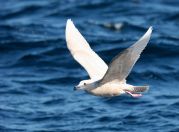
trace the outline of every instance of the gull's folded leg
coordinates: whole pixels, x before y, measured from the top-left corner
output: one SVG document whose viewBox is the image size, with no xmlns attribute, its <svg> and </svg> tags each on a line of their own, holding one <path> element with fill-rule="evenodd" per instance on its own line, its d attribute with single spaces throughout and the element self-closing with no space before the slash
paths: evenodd
<svg viewBox="0 0 179 132">
<path fill-rule="evenodd" d="M 143 96 L 141 95 L 143 94 L 132 93 L 128 91 L 125 91 L 125 92 L 135 98 Z"/>
</svg>

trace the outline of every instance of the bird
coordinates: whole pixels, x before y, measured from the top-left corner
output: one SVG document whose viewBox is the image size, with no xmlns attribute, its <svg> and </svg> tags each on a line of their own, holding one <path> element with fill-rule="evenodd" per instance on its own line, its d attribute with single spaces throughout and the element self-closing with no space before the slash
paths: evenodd
<svg viewBox="0 0 179 132">
<path fill-rule="evenodd" d="M 118 96 L 121 95 L 126 94 L 131 96 L 135 98 L 140 97 L 144 94 L 143 93 L 149 90 L 149 86 L 148 85 L 144 86 L 134 86 L 126 82 L 126 79 L 130 73 L 133 67 L 137 61 L 139 59 L 140 55 L 147 45 L 150 39 L 153 30 L 152 26 L 149 27 L 147 31 L 138 41 L 128 48 L 121 52 L 113 58 L 109 65 L 106 64 L 91 48 L 89 44 L 76 27 L 71 19 L 67 19 L 65 33 L 66 40 L 67 46 L 71 54 L 76 61 L 81 64 L 82 67 L 86 70 L 89 75 L 90 79 L 80 81 L 78 85 L 74 87 L 74 90 L 83 90 L 90 94 L 97 96 L 108 97 Z"/>
</svg>

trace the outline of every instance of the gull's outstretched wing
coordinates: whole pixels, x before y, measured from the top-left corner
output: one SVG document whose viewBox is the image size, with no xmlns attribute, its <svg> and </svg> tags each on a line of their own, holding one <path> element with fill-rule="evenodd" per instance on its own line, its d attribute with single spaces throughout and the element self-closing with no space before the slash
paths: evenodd
<svg viewBox="0 0 179 132">
<path fill-rule="evenodd" d="M 113 59 L 109 66 L 109 67 L 105 75 L 101 81 L 101 84 L 103 84 L 107 82 L 114 81 L 125 81 L 126 77 L 128 76 L 132 69 L 134 65 L 140 56 L 141 53 L 144 49 L 149 41 L 152 31 L 152 27 L 150 27 L 146 33 L 133 45 L 128 48 L 119 54 L 115 57 Z"/>
<path fill-rule="evenodd" d="M 106 72 L 108 68 L 108 67 L 104 61 L 91 49 L 88 43 L 78 30 L 74 25 L 72 21 L 69 19 L 67 20 L 66 29 L 66 38 L 67 46 L 75 60 L 77 61 L 85 68 L 89 75 L 91 79 L 97 80 L 102 78 Z"/>
</svg>

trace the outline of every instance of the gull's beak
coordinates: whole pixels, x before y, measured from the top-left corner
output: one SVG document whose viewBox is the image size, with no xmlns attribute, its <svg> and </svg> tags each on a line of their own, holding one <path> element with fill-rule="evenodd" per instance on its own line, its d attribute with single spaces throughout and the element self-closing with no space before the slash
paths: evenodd
<svg viewBox="0 0 179 132">
<path fill-rule="evenodd" d="M 79 89 L 80 87 L 79 86 L 75 86 L 73 90 L 75 91 Z"/>
</svg>

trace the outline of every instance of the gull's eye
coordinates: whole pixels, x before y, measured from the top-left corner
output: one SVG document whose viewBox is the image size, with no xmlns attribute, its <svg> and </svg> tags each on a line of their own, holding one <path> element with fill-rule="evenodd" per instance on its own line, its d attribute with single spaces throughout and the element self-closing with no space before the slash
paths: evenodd
<svg viewBox="0 0 179 132">
<path fill-rule="evenodd" d="M 86 85 L 86 83 L 83 84 Z"/>
</svg>

